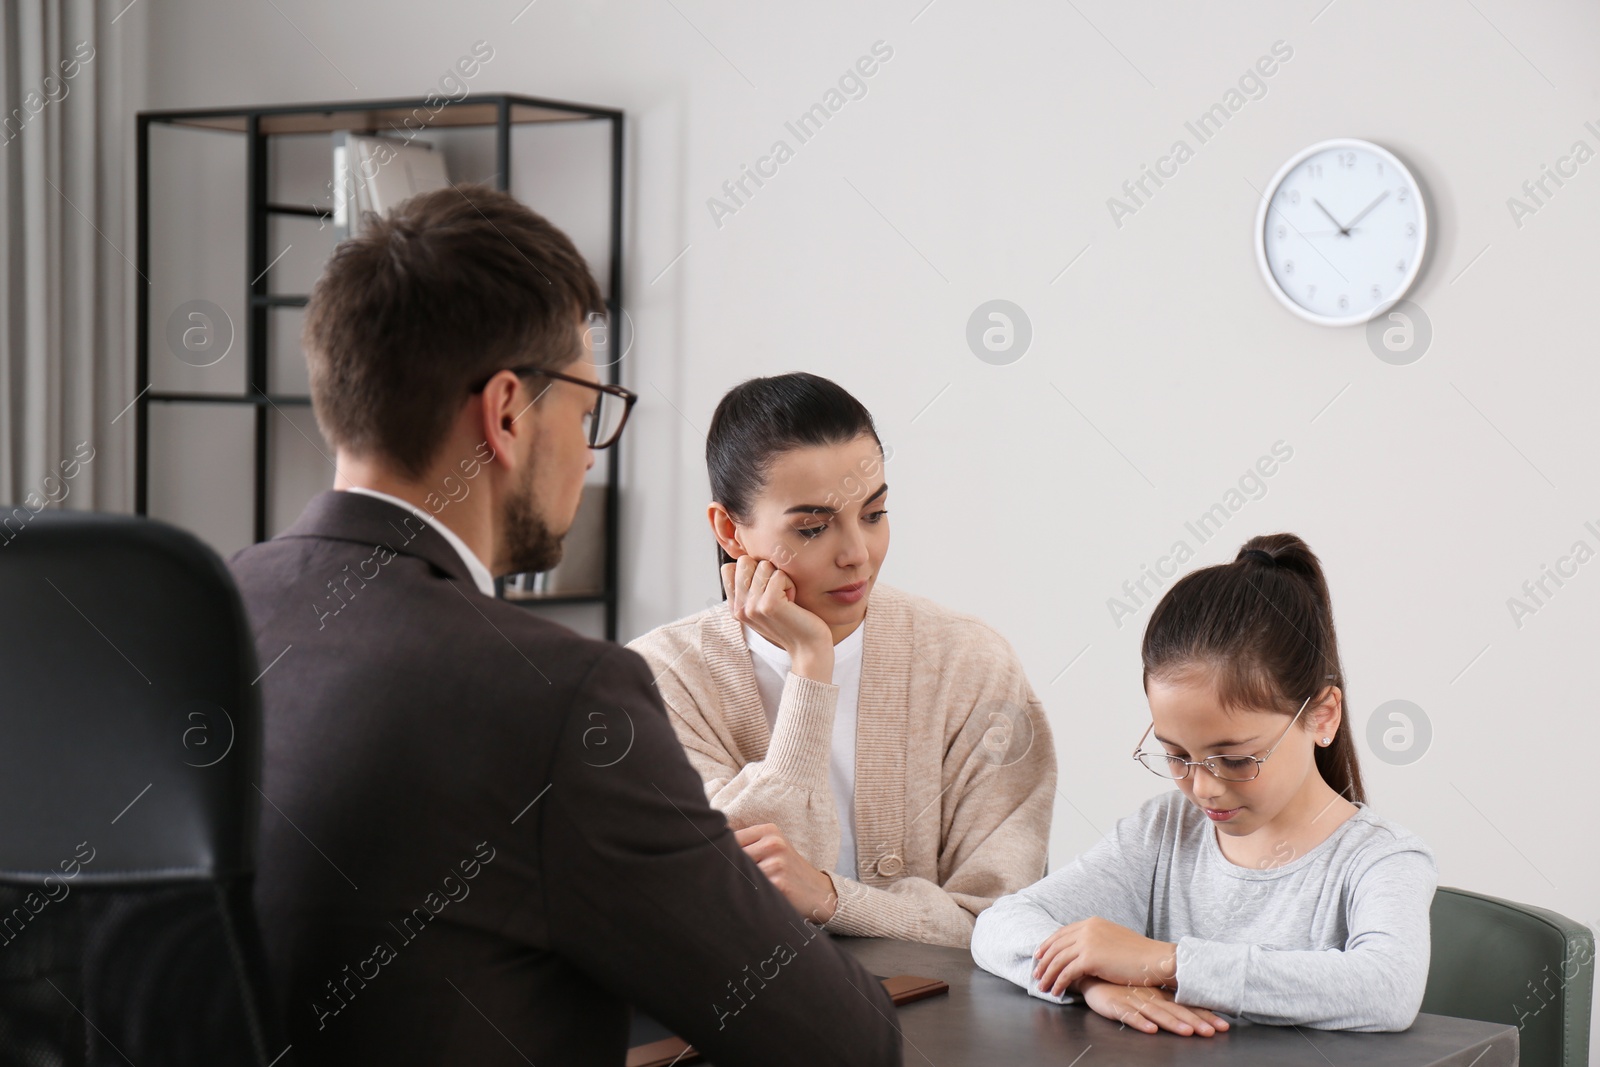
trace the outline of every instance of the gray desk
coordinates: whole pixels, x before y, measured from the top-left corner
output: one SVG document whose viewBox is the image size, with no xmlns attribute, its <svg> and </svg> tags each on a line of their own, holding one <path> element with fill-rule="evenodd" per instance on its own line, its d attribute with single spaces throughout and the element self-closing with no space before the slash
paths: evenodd
<svg viewBox="0 0 1600 1067">
<path fill-rule="evenodd" d="M 906 1067 L 1035 1067 L 1106 1067 L 1113 1064 L 1135 1067 L 1164 1067 L 1176 1063 L 1205 1067 L 1510 1067 L 1518 1065 L 1518 1033 L 1514 1026 L 1422 1014 L 1408 1031 L 1395 1034 L 1343 1033 L 1304 1028 L 1241 1025 L 1209 1038 L 1134 1031 L 1078 1005 L 1062 1006 L 1043 1001 L 977 967 L 967 951 L 892 940 L 839 937 L 834 941 L 878 977 L 901 975 L 940 978 L 949 984 L 950 992 L 898 1007 Z M 668 1037 L 668 1031 L 646 1016 L 635 1015 L 631 1045 Z"/>
<path fill-rule="evenodd" d="M 1062 1006 L 1043 1001 L 977 967 L 966 951 L 883 939 L 837 938 L 837 943 L 878 977 L 906 974 L 943 979 L 951 985 L 949 993 L 899 1007 L 907 1067 L 985 1065 L 1070 1067 L 1092 1045 L 1092 1054 L 1082 1059 L 1081 1067 L 1121 1064 L 1153 1067 L 1181 1062 L 1194 1067 L 1282 1067 L 1302 1064 L 1316 1067 L 1515 1067 L 1518 1061 L 1518 1033 L 1513 1026 L 1422 1014 L 1408 1031 L 1395 1034 L 1369 1034 L 1243 1025 L 1210 1038 L 1142 1033 L 1102 1017 L 1080 1005 Z"/>
</svg>

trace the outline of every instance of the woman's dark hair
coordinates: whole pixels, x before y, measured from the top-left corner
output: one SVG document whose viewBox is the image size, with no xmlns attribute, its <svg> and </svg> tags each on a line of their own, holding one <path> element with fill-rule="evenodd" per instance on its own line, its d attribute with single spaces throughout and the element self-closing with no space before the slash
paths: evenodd
<svg viewBox="0 0 1600 1067">
<path fill-rule="evenodd" d="M 859 401 L 834 381 L 804 372 L 749 379 L 730 390 L 718 404 L 707 435 L 706 454 L 712 497 L 738 521 L 745 521 L 754 501 L 764 488 L 774 461 L 782 454 L 803 447 L 836 445 L 869 434 L 883 449 L 870 413 Z M 718 568 L 733 559 L 718 545 Z"/>
<path fill-rule="evenodd" d="M 1309 696 L 1314 699 L 1330 685 L 1345 690 L 1328 589 L 1319 560 L 1304 541 L 1291 533 L 1253 537 L 1242 546 L 1233 562 L 1200 569 L 1179 580 L 1159 602 L 1148 623 L 1141 646 L 1145 681 L 1175 679 L 1199 671 L 1213 679 L 1220 703 L 1229 708 L 1273 708 L 1292 715 Z M 1341 723 L 1330 746 L 1315 748 L 1315 762 L 1326 783 L 1351 802 L 1366 801 L 1346 703 Z"/>
</svg>

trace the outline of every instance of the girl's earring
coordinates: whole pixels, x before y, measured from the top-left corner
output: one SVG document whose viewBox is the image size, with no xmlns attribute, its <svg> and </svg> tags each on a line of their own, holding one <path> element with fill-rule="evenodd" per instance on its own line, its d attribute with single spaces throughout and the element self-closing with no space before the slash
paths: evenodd
<svg viewBox="0 0 1600 1067">
<path fill-rule="evenodd" d="M 1331 738 L 1324 737 L 1321 739 L 1321 743 L 1324 747 L 1331 743 Z"/>
</svg>

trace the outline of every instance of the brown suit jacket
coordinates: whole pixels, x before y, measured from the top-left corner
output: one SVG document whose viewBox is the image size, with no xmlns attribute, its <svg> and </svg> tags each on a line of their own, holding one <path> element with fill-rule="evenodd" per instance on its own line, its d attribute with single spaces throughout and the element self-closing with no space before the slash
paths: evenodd
<svg viewBox="0 0 1600 1067">
<path fill-rule="evenodd" d="M 257 635 L 265 732 L 257 900 L 274 988 L 300 1064 L 622 1064 L 632 1003 L 722 1064 L 900 1064 L 901 1046 L 893 1006 L 878 982 L 791 907 L 744 854 L 685 758 L 642 657 L 626 648 L 586 638 L 477 590 L 457 552 L 433 529 L 387 501 L 330 490 L 316 497 L 289 531 L 238 553 L 230 563 Z"/>
</svg>

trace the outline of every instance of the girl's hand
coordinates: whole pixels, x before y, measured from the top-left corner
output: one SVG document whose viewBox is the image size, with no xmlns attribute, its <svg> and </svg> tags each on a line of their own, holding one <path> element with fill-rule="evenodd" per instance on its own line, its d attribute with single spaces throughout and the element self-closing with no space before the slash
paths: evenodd
<svg viewBox="0 0 1600 1067">
<path fill-rule="evenodd" d="M 1186 1036 L 1196 1035 L 1208 1037 L 1229 1028 L 1227 1021 L 1204 1009 L 1176 1004 L 1172 994 L 1165 989 L 1122 985 L 1089 977 L 1081 983 L 1080 995 L 1091 1009 L 1107 1018 L 1116 1020 L 1147 1033 L 1155 1033 L 1159 1029 Z"/>
<path fill-rule="evenodd" d="M 829 625 L 818 616 L 795 603 L 796 588 L 791 578 L 771 562 L 746 555 L 721 567 L 722 579 L 731 613 L 737 621 L 748 624 L 765 639 L 790 653 L 792 673 L 831 685 L 834 665 L 833 639 Z"/>
<path fill-rule="evenodd" d="M 766 823 L 735 830 L 736 841 L 796 910 L 818 925 L 828 922 L 835 915 L 837 900 L 830 877 L 813 867 L 794 849 L 775 824 Z"/>
<path fill-rule="evenodd" d="M 1034 975 L 1040 989 L 1056 995 L 1062 994 L 1082 978 L 1093 977 L 1128 986 L 1161 986 L 1171 984 L 1176 978 L 1176 945 L 1147 938 L 1108 920 L 1095 917 L 1062 927 L 1046 938 L 1036 951 Z"/>
</svg>

